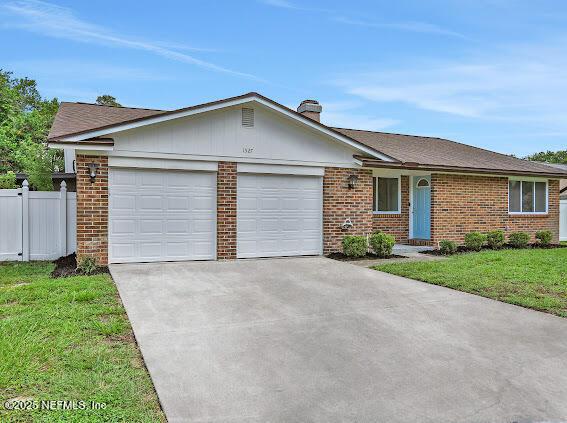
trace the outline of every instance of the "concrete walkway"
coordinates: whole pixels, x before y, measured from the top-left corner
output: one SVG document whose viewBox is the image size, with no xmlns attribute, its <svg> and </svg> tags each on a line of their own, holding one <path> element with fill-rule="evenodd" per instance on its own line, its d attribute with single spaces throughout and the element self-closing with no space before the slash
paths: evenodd
<svg viewBox="0 0 567 423">
<path fill-rule="evenodd" d="M 110 266 L 148 368 L 169 422 L 256 422 L 488 422 L 567 421 L 567 320 L 460 292 L 394 276 L 316 256 L 311 258 L 125 265 Z"/>
</svg>

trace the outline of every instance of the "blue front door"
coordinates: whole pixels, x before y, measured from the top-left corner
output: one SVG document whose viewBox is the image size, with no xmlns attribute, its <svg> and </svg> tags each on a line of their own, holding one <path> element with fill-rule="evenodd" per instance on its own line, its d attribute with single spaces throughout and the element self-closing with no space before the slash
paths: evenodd
<svg viewBox="0 0 567 423">
<path fill-rule="evenodd" d="M 413 231 L 413 238 L 429 240 L 430 238 L 430 227 L 431 205 L 431 194 L 430 185 L 431 183 L 430 176 L 414 176 L 413 179 Z"/>
</svg>

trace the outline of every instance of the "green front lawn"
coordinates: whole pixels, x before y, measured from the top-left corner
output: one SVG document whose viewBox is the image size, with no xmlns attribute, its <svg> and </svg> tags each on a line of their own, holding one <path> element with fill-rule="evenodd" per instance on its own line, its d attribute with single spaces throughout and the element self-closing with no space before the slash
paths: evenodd
<svg viewBox="0 0 567 423">
<path fill-rule="evenodd" d="M 49 275 L 53 267 L 52 263 L 38 263 L 0 264 L 0 421 L 160 422 L 165 421 L 150 379 L 134 340 L 130 326 L 110 275 L 80 276 L 52 280 Z M 4 401 L 13 398 L 36 400 L 58 400 L 85 401 L 90 407 L 90 401 L 107 404 L 104 410 L 8 411 L 4 409 Z"/>
<path fill-rule="evenodd" d="M 567 249 L 528 249 L 520 250 L 485 251 L 477 253 L 466 253 L 453 256 L 445 260 L 386 264 L 373 267 L 374 269 L 475 294 L 518 305 L 562 316 L 567 318 Z"/>
</svg>

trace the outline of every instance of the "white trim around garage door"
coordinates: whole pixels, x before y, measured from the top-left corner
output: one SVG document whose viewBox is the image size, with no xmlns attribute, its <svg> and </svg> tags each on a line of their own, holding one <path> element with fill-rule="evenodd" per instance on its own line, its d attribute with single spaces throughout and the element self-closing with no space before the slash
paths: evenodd
<svg viewBox="0 0 567 423">
<path fill-rule="evenodd" d="M 152 169 L 175 170 L 182 170 L 203 171 L 214 172 L 218 171 L 218 162 L 168 159 L 147 158 L 141 157 L 115 157 L 109 156 L 109 167 L 137 168 Z"/>
<path fill-rule="evenodd" d="M 296 175 L 317 176 L 324 176 L 324 167 L 303 166 L 283 165 L 260 164 L 250 163 L 237 163 L 237 173 L 247 173 L 270 174 Z"/>
</svg>

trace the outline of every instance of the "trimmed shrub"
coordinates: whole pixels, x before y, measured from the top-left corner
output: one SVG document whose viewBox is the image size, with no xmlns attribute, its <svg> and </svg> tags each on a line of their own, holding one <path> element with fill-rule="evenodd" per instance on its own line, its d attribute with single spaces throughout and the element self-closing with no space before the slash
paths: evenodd
<svg viewBox="0 0 567 423">
<path fill-rule="evenodd" d="M 456 253 L 457 249 L 457 245 L 454 241 L 448 240 L 442 240 L 440 241 L 439 242 L 439 246 L 440 252 L 444 255 L 451 255 Z"/>
<path fill-rule="evenodd" d="M 535 236 L 538 241 L 539 244 L 545 246 L 551 244 L 552 239 L 553 235 L 551 231 L 547 230 L 541 230 L 543 231 L 538 231 Z"/>
<path fill-rule="evenodd" d="M 370 246 L 374 253 L 379 257 L 384 258 L 390 256 L 392 253 L 393 247 L 395 243 L 395 237 L 381 232 L 379 232 L 371 235 L 369 240 Z"/>
<path fill-rule="evenodd" d="M 342 243 L 343 248 L 343 252 L 346 256 L 353 257 L 362 257 L 366 255 L 368 248 L 368 242 L 366 236 L 360 236 L 348 235 L 343 238 Z"/>
<path fill-rule="evenodd" d="M 96 259 L 93 257 L 83 257 L 79 263 L 77 267 L 77 268 L 80 272 L 84 274 L 89 275 L 95 272 L 97 269 Z"/>
<path fill-rule="evenodd" d="M 482 233 L 478 232 L 470 232 L 465 235 L 465 246 L 469 249 L 475 251 L 480 251 L 487 239 L 486 235 Z"/>
<path fill-rule="evenodd" d="M 0 189 L 13 189 L 17 188 L 16 176 L 14 172 L 10 171 L 9 171 L 5 174 L 0 175 Z"/>
<path fill-rule="evenodd" d="M 514 232 L 509 235 L 509 244 L 515 248 L 526 248 L 528 245 L 530 238 L 529 234 L 528 234 L 524 232 Z"/>
<path fill-rule="evenodd" d="M 503 246 L 505 242 L 505 238 L 504 231 L 500 230 L 492 230 L 494 231 L 490 231 L 486 234 L 487 244 L 491 249 L 499 249 Z"/>
</svg>

